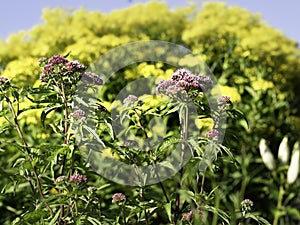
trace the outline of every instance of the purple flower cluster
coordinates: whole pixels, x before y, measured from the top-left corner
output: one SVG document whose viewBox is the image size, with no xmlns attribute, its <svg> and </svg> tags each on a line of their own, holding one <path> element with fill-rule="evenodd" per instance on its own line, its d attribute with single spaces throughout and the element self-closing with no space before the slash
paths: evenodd
<svg viewBox="0 0 300 225">
<path fill-rule="evenodd" d="M 184 222 L 184 220 L 188 221 L 192 218 L 193 214 L 193 213 L 192 209 L 191 211 L 183 215 L 182 219 Z"/>
<path fill-rule="evenodd" d="M 173 96 L 184 92 L 185 91 L 187 92 L 191 90 L 206 91 L 212 88 L 213 84 L 211 78 L 205 75 L 199 74 L 201 75 L 195 75 L 187 69 L 179 69 L 173 73 L 171 79 L 167 80 L 161 80 L 156 89 L 156 93 L 159 94 L 164 94 L 169 96 Z"/>
<path fill-rule="evenodd" d="M 78 184 L 83 183 L 87 183 L 87 177 L 84 176 L 79 174 L 74 174 L 69 178 L 69 182 L 72 183 Z"/>
<path fill-rule="evenodd" d="M 65 176 L 64 175 L 60 176 L 55 179 L 55 183 L 58 184 L 64 182 L 73 183 L 77 185 L 83 183 L 83 184 L 87 183 L 87 178 L 84 176 L 77 173 L 76 173 L 72 175 L 69 179 Z"/>
<path fill-rule="evenodd" d="M 40 67 L 41 67 L 45 65 L 48 61 L 49 60 L 45 57 L 41 57 L 40 59 L 39 57 L 38 64 Z"/>
<path fill-rule="evenodd" d="M 86 114 L 85 111 L 84 111 L 80 109 L 79 110 L 75 110 L 72 115 L 74 119 L 75 118 L 77 119 L 80 118 L 85 117 Z"/>
<path fill-rule="evenodd" d="M 219 131 L 216 129 L 212 129 L 208 131 L 208 133 L 207 131 L 205 135 L 207 138 L 215 140 L 218 139 L 219 135 Z"/>
<path fill-rule="evenodd" d="M 0 77 L 0 84 L 4 83 L 9 80 L 5 77 L 1 76 Z"/>
<path fill-rule="evenodd" d="M 44 75 L 52 73 L 55 71 L 55 67 L 54 66 L 50 64 L 46 64 L 43 68 L 43 73 Z"/>
<path fill-rule="evenodd" d="M 3 84 L 3 86 L 8 83 L 8 79 L 6 77 L 0 76 L 0 86 L 2 86 Z"/>
<path fill-rule="evenodd" d="M 187 213 L 183 215 L 182 220 L 189 221 L 192 217 L 194 215 L 198 215 L 201 219 L 203 216 L 202 210 L 201 212 L 199 209 L 194 209 L 196 210 L 192 210 Z"/>
<path fill-rule="evenodd" d="M 75 61 L 70 61 L 65 64 L 64 68 L 69 71 L 71 72 L 76 71 L 82 71 L 86 69 L 86 67 L 78 62 L 77 60 L 73 60 Z"/>
<path fill-rule="evenodd" d="M 54 64 L 58 65 L 67 63 L 68 61 L 66 58 L 60 55 L 55 55 L 51 57 L 48 61 L 49 64 Z"/>
<path fill-rule="evenodd" d="M 63 175 L 58 177 L 57 177 L 55 181 L 55 183 L 60 183 L 68 179 L 67 178 L 67 177 Z"/>
<path fill-rule="evenodd" d="M 96 74 L 91 72 L 85 72 L 81 74 L 81 80 L 83 81 L 97 85 L 101 85 L 103 84 L 103 80 Z"/>
<path fill-rule="evenodd" d="M 252 200 L 248 199 L 244 199 L 241 203 L 241 206 L 246 205 L 252 207 L 254 204 Z"/>
<path fill-rule="evenodd" d="M 136 102 L 138 101 L 138 97 L 134 95 L 128 95 L 123 101 L 124 106 L 128 106 L 132 105 Z"/>
<path fill-rule="evenodd" d="M 94 186 L 90 186 L 87 188 L 89 192 L 93 192 L 97 190 L 98 189 Z"/>
<path fill-rule="evenodd" d="M 176 96 L 178 95 L 186 93 L 184 92 L 184 88 L 178 85 L 173 85 L 171 86 L 170 86 L 166 89 L 165 94 L 168 96 Z"/>
<path fill-rule="evenodd" d="M 120 202 L 121 201 L 126 200 L 126 196 L 124 194 L 120 193 L 115 193 L 112 197 L 112 203 Z"/>
<path fill-rule="evenodd" d="M 208 76 L 204 75 L 201 74 L 197 76 L 191 73 L 189 70 L 185 69 L 178 69 L 178 70 L 174 72 L 171 79 L 177 82 L 177 85 L 184 88 L 186 90 L 195 89 L 205 91 L 211 88 L 213 84 L 212 80 Z"/>
<path fill-rule="evenodd" d="M 161 80 L 157 86 L 156 91 L 157 94 L 164 94 L 168 95 L 167 93 L 169 88 L 172 87 L 176 87 L 176 82 L 172 79 L 168 79 L 170 80 Z M 177 86 L 180 90 L 184 90 L 178 86 Z M 175 92 L 174 94 L 176 94 Z"/>
<path fill-rule="evenodd" d="M 71 84 L 75 83 L 79 80 L 81 72 L 82 73 L 85 69 L 86 71 L 86 66 L 85 66 L 81 64 L 77 61 L 70 61 L 64 57 L 60 55 L 55 55 L 48 59 L 44 57 L 40 58 L 39 60 L 39 64 L 42 68 L 42 72 L 40 75 L 40 80 L 43 82 L 48 83 L 48 82 L 53 80 L 57 81 L 62 80 L 65 82 L 70 82 Z M 61 79 L 65 76 L 69 76 L 68 79 Z M 68 74 L 72 72 L 72 75 Z M 55 84 L 55 82 L 52 83 Z"/>
<path fill-rule="evenodd" d="M 222 96 L 217 99 L 218 105 L 231 104 L 231 101 L 229 96 Z"/>
</svg>

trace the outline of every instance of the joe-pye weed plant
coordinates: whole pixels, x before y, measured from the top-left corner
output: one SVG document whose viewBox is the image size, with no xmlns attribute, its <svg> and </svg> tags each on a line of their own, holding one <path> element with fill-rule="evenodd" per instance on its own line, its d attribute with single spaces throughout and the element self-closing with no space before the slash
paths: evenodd
<svg viewBox="0 0 300 225">
<path fill-rule="evenodd" d="M 19 196 L 24 195 L 24 200 L 17 199 L 24 207 L 15 208 L 12 224 L 230 224 L 234 223 L 247 224 L 254 222 L 261 224 L 269 224 L 266 220 L 251 212 L 254 203 L 248 199 L 243 200 L 234 217 L 216 205 L 214 199 L 219 197 L 218 186 L 214 187 L 206 174 L 211 175 L 223 159 L 238 165 L 229 149 L 220 142 L 224 135 L 224 123 L 226 115 L 236 119 L 244 119 L 243 115 L 234 108 L 228 96 L 220 96 L 217 100 L 210 92 L 215 85 L 209 76 L 195 73 L 183 68 L 176 70 L 170 79 L 160 81 L 155 88 L 156 93 L 148 103 L 142 96 L 128 95 L 114 111 L 114 118 L 103 103 L 101 96 L 93 97 L 103 83 L 102 78 L 91 72 L 87 72 L 85 66 L 76 61 L 69 61 L 66 56 L 55 55 L 50 58 L 43 58 L 38 61 L 43 71 L 40 76 L 41 84 L 38 88 L 25 89 L 15 86 L 3 76 L 0 81 L 1 105 L 1 116 L 5 121 L 1 127 L 4 134 L 11 129 L 15 130 L 16 139 L 15 150 L 21 152 L 11 165 L 19 171 L 15 174 L 9 174 L 15 194 Z M 119 179 L 130 183 L 131 188 L 118 184 L 93 172 L 98 161 L 94 157 L 102 158 L 102 162 L 116 161 L 131 165 L 136 169 L 134 174 L 128 174 L 120 168 L 121 173 L 111 173 Z M 32 134 L 23 132 L 20 116 L 28 111 L 41 109 L 40 121 L 46 135 L 36 142 L 31 139 Z M 194 124 L 208 118 L 213 121 L 210 129 L 199 128 Z M 20 108 L 20 104 L 25 98 L 33 104 L 25 108 Z M 95 169 L 115 171 L 115 167 L 107 168 L 104 163 Z M 154 131 L 156 126 L 164 128 L 162 132 Z M 84 91 L 89 94 L 83 96 L 77 91 Z M 118 133 L 113 128 L 114 124 L 118 124 Z M 163 161 L 170 156 L 174 156 L 171 161 Z M 163 171 L 170 177 L 160 177 Z M 159 123 L 155 123 L 154 117 L 159 118 Z M 5 186 L 1 194 L 7 193 Z M 151 168 L 151 170 L 143 170 L 139 168 Z M 3 144 L 4 151 L 9 147 Z M 150 177 L 155 178 L 150 183 Z M 157 104 L 151 105 L 154 100 Z"/>
</svg>

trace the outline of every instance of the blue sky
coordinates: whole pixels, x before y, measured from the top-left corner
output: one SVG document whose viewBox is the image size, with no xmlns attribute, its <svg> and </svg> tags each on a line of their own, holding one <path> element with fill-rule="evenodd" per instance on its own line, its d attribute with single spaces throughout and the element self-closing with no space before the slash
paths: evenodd
<svg viewBox="0 0 300 225">
<path fill-rule="evenodd" d="M 46 7 L 69 7 L 76 9 L 82 6 L 90 10 L 99 10 L 103 12 L 109 12 L 116 9 L 120 9 L 128 7 L 138 2 L 147 2 L 147 0 L 63 0 L 65 1 L 57 0 L 8 0 L 3 3 L 2 1 L 0 16 L 0 39 L 6 39 L 11 33 L 15 33 L 22 30 L 27 30 L 40 23 L 42 23 L 41 14 L 42 16 L 42 9 Z M 252 12 L 260 13 L 265 21 L 274 28 L 281 30 L 284 34 L 300 43 L 300 2 L 296 0 L 275 1 L 269 0 L 224 0 L 230 5 L 236 5 L 247 9 Z M 185 6 L 189 0 L 165 0 L 171 8 L 178 6 Z M 204 0 L 194 0 L 198 3 L 204 2 Z"/>
</svg>

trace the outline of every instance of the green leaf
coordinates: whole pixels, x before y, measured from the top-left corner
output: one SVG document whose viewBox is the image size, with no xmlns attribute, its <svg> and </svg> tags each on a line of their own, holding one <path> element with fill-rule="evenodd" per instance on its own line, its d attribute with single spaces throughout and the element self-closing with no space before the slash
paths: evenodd
<svg viewBox="0 0 300 225">
<path fill-rule="evenodd" d="M 167 115 L 171 114 L 180 110 L 181 107 L 182 109 L 182 105 L 180 104 L 176 104 L 176 105 L 172 107 L 169 109 L 168 110 L 166 114 Z"/>
<path fill-rule="evenodd" d="M 206 205 L 204 206 L 200 206 L 200 209 L 206 210 L 211 212 L 214 213 L 218 214 L 218 215 L 222 220 L 226 222 L 226 224 L 230 225 L 229 217 L 230 218 L 223 210 L 222 210 L 218 208 L 213 207 L 213 206 Z"/>
<path fill-rule="evenodd" d="M 97 141 L 99 143 L 104 147 L 105 147 L 105 144 L 104 143 L 99 137 L 94 130 L 86 125 L 83 125 L 83 128 L 93 135 L 94 137 Z"/>
<path fill-rule="evenodd" d="M 106 125 L 108 128 L 109 129 L 107 129 L 109 134 L 112 139 L 114 139 L 114 130 L 111 124 L 105 119 L 104 120 L 104 121 Z"/>
<path fill-rule="evenodd" d="M 31 105 L 33 106 L 29 106 L 22 109 L 18 111 L 18 115 L 20 115 L 20 114 L 29 110 L 36 109 L 40 109 L 46 107 L 42 105 Z"/>
<path fill-rule="evenodd" d="M 57 212 L 50 222 L 49 225 L 55 225 L 57 222 L 57 220 L 60 214 L 60 210 L 57 210 Z"/>
<path fill-rule="evenodd" d="M 266 225 L 271 225 L 268 221 L 263 218 L 259 216 L 254 215 L 254 214 L 249 213 L 245 215 L 245 218 L 251 218 L 258 222 L 259 224 Z"/>
<path fill-rule="evenodd" d="M 47 115 L 54 110 L 55 110 L 62 107 L 62 104 L 54 103 L 55 104 L 51 104 L 46 107 L 41 114 L 41 121 L 43 126 L 44 126 L 45 120 Z"/>
<path fill-rule="evenodd" d="M 1 134 L 10 129 L 11 129 L 11 126 L 9 125 L 4 125 L 6 126 L 2 126 L 0 129 L 0 134 Z"/>
<path fill-rule="evenodd" d="M 170 202 L 163 205 L 167 214 L 169 221 L 170 222 L 172 222 L 172 212 L 171 214 L 172 208 L 172 203 L 170 200 Z"/>
<path fill-rule="evenodd" d="M 20 97 L 19 93 L 15 90 L 12 90 L 12 96 L 14 97 L 14 101 L 19 101 L 19 97 Z"/>
<path fill-rule="evenodd" d="M 102 223 L 97 219 L 93 217 L 89 216 L 88 216 L 87 220 L 93 225 L 101 225 Z"/>
</svg>

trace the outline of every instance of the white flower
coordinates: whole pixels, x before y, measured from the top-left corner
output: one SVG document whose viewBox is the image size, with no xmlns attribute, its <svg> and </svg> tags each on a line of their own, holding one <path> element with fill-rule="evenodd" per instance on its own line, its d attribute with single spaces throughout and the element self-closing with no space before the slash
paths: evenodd
<svg viewBox="0 0 300 225">
<path fill-rule="evenodd" d="M 287 164 L 289 159 L 289 153 L 288 138 L 286 135 L 282 140 L 279 146 L 278 154 L 278 158 L 283 164 Z"/>
<path fill-rule="evenodd" d="M 275 160 L 273 155 L 271 151 L 267 145 L 265 139 L 261 139 L 259 145 L 260 154 L 265 165 L 269 170 L 274 170 L 275 168 Z"/>
<path fill-rule="evenodd" d="M 300 149 L 299 142 L 297 142 L 294 144 L 293 151 L 291 159 L 291 162 L 288 170 L 287 177 L 287 183 L 290 184 L 294 183 L 296 180 L 298 176 L 299 171 L 300 157 Z"/>
</svg>

